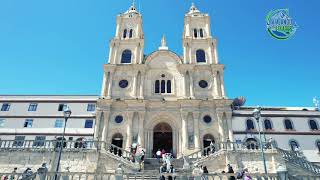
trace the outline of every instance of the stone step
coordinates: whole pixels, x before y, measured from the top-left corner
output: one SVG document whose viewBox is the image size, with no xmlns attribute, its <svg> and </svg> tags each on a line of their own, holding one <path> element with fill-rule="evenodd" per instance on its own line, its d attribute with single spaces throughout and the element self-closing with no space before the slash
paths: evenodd
<svg viewBox="0 0 320 180">
<path fill-rule="evenodd" d="M 144 170 L 153 170 L 157 172 L 158 172 L 160 167 L 162 164 L 162 162 L 160 162 L 155 158 L 146 158 L 144 162 Z M 172 161 L 172 165 L 173 165 L 175 169 L 181 169 L 183 166 L 183 160 L 179 159 L 173 159 Z"/>
</svg>

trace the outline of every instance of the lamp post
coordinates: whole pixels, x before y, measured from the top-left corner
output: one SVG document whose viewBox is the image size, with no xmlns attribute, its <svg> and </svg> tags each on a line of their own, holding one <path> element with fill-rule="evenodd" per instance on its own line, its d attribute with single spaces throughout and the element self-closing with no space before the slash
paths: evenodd
<svg viewBox="0 0 320 180">
<path fill-rule="evenodd" d="M 56 172 L 54 180 L 57 180 L 58 178 L 58 174 L 60 163 L 62 151 L 64 143 L 65 132 L 67 124 L 67 122 L 70 117 L 72 112 L 71 111 L 69 107 L 67 106 L 63 113 L 64 113 L 64 120 L 65 118 L 64 129 L 62 134 L 62 138 L 59 148 L 59 153 L 58 160 L 56 168 L 56 169 L 55 173 Z"/>
<path fill-rule="evenodd" d="M 265 174 L 267 174 L 267 170 L 265 157 L 264 152 L 262 141 L 261 133 L 260 129 L 260 125 L 259 121 L 261 116 L 261 107 L 258 106 L 258 107 L 253 110 L 253 115 L 257 122 L 258 126 L 259 140 L 261 152 L 264 168 Z"/>
</svg>

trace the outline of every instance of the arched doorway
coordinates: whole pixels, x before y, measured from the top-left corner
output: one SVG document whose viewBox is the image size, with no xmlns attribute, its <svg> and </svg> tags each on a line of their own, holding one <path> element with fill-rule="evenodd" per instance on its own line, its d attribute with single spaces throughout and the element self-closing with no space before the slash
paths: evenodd
<svg viewBox="0 0 320 180">
<path fill-rule="evenodd" d="M 153 153 L 155 153 L 158 149 L 162 150 L 163 149 L 167 152 L 173 152 L 173 135 L 171 126 L 167 123 L 160 123 L 156 125 L 153 130 Z"/>
<path fill-rule="evenodd" d="M 203 136 L 203 149 L 204 147 L 203 155 L 209 155 L 211 153 L 215 152 L 215 148 L 213 146 L 212 149 L 211 148 L 207 148 L 208 147 L 210 147 L 211 141 L 214 145 L 215 143 L 214 136 L 210 134 L 207 134 Z M 206 147 L 207 149 L 205 149 Z"/>
<path fill-rule="evenodd" d="M 117 133 L 113 135 L 112 138 L 112 144 L 118 147 L 122 148 L 123 142 L 123 138 L 122 134 L 118 133 Z"/>
<path fill-rule="evenodd" d="M 246 141 L 247 150 L 248 148 L 249 150 L 252 149 L 250 150 L 258 149 L 258 143 L 256 139 L 254 138 L 248 138 Z"/>
</svg>

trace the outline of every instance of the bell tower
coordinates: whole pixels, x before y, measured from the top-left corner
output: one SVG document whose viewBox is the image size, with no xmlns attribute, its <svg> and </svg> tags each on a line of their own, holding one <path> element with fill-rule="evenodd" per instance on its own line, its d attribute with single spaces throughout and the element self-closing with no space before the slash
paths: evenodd
<svg viewBox="0 0 320 180">
<path fill-rule="evenodd" d="M 193 3 L 188 13 L 185 14 L 184 23 L 183 41 L 184 57 L 184 64 L 193 64 L 197 63 L 204 64 L 217 64 L 218 62 L 217 54 L 216 49 L 216 39 L 213 39 L 211 35 L 210 18 L 208 14 L 201 13 Z"/>
<path fill-rule="evenodd" d="M 186 85 L 186 97 L 193 97 L 196 92 L 194 91 L 200 92 L 201 89 L 205 93 L 204 89 L 212 92 L 210 96 L 216 99 L 221 99 L 226 98 L 224 84 L 224 65 L 219 64 L 217 52 L 217 40 L 212 37 L 211 33 L 210 16 L 205 13 L 201 13 L 193 3 L 189 10 L 185 15 L 184 20 L 183 45 L 183 50 L 184 54 L 183 63 L 188 64 L 189 68 L 185 73 Z M 199 68 L 206 69 L 210 71 L 205 75 L 205 71 L 199 74 Z M 193 89 L 198 87 L 198 91 Z M 202 94 L 198 94 L 198 96 Z"/>
<path fill-rule="evenodd" d="M 109 64 L 142 64 L 143 55 L 144 41 L 144 36 L 142 28 L 142 15 L 137 11 L 134 2 L 131 7 L 125 12 L 117 16 L 116 24 L 116 30 L 115 37 L 110 41 Z"/>
</svg>

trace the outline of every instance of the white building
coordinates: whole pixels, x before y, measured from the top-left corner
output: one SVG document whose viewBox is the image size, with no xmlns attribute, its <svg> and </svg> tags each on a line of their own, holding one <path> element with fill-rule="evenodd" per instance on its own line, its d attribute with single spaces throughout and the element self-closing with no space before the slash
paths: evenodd
<svg viewBox="0 0 320 180">
<path fill-rule="evenodd" d="M 65 122 L 63 114 L 63 110 L 68 106 L 72 109 L 72 116 L 67 123 L 66 135 L 68 140 L 75 140 L 79 138 L 93 139 L 95 120 L 95 113 L 97 96 L 44 96 L 13 96 L 5 95 L 0 97 L 0 103 L 1 107 L 0 112 L 0 140 L 11 140 L 15 139 L 20 140 L 32 140 L 36 139 L 47 140 L 51 140 L 61 136 Z"/>
<path fill-rule="evenodd" d="M 142 23 L 142 16 L 133 5 L 125 12 L 117 16 L 116 32 L 110 43 L 109 63 L 104 65 L 104 77 L 100 96 L 0 96 L 0 140 L 22 140 L 45 139 L 50 140 L 61 136 L 63 124 L 63 109 L 67 104 L 72 110 L 72 115 L 67 124 L 66 136 L 68 140 L 75 140 L 79 138 L 92 139 L 113 144 L 124 149 L 129 149 L 133 143 L 137 143 L 146 149 L 146 157 L 152 157 L 156 150 L 161 149 L 171 152 L 177 157 L 199 152 L 204 153 L 203 149 L 209 146 L 211 142 L 218 145 L 225 142 L 235 142 L 243 145 L 249 149 L 259 149 L 258 125 L 252 115 L 253 107 L 241 107 L 233 110 L 233 100 L 227 97 L 224 84 L 224 65 L 219 62 L 217 51 L 217 40 L 211 36 L 210 18 L 208 14 L 201 13 L 193 4 L 184 18 L 183 45 L 183 55 L 179 56 L 167 46 L 165 37 L 162 38 L 160 48 L 149 55 L 144 55 L 144 35 Z M 271 136 L 279 148 L 290 150 L 300 150 L 309 161 L 319 163 L 320 137 L 319 124 L 320 112 L 312 108 L 263 107 L 260 120 L 260 127 L 262 131 L 262 141 L 268 141 Z M 274 159 L 271 169 L 275 170 L 276 166 Z M 233 160 L 225 159 L 226 163 Z"/>
</svg>

